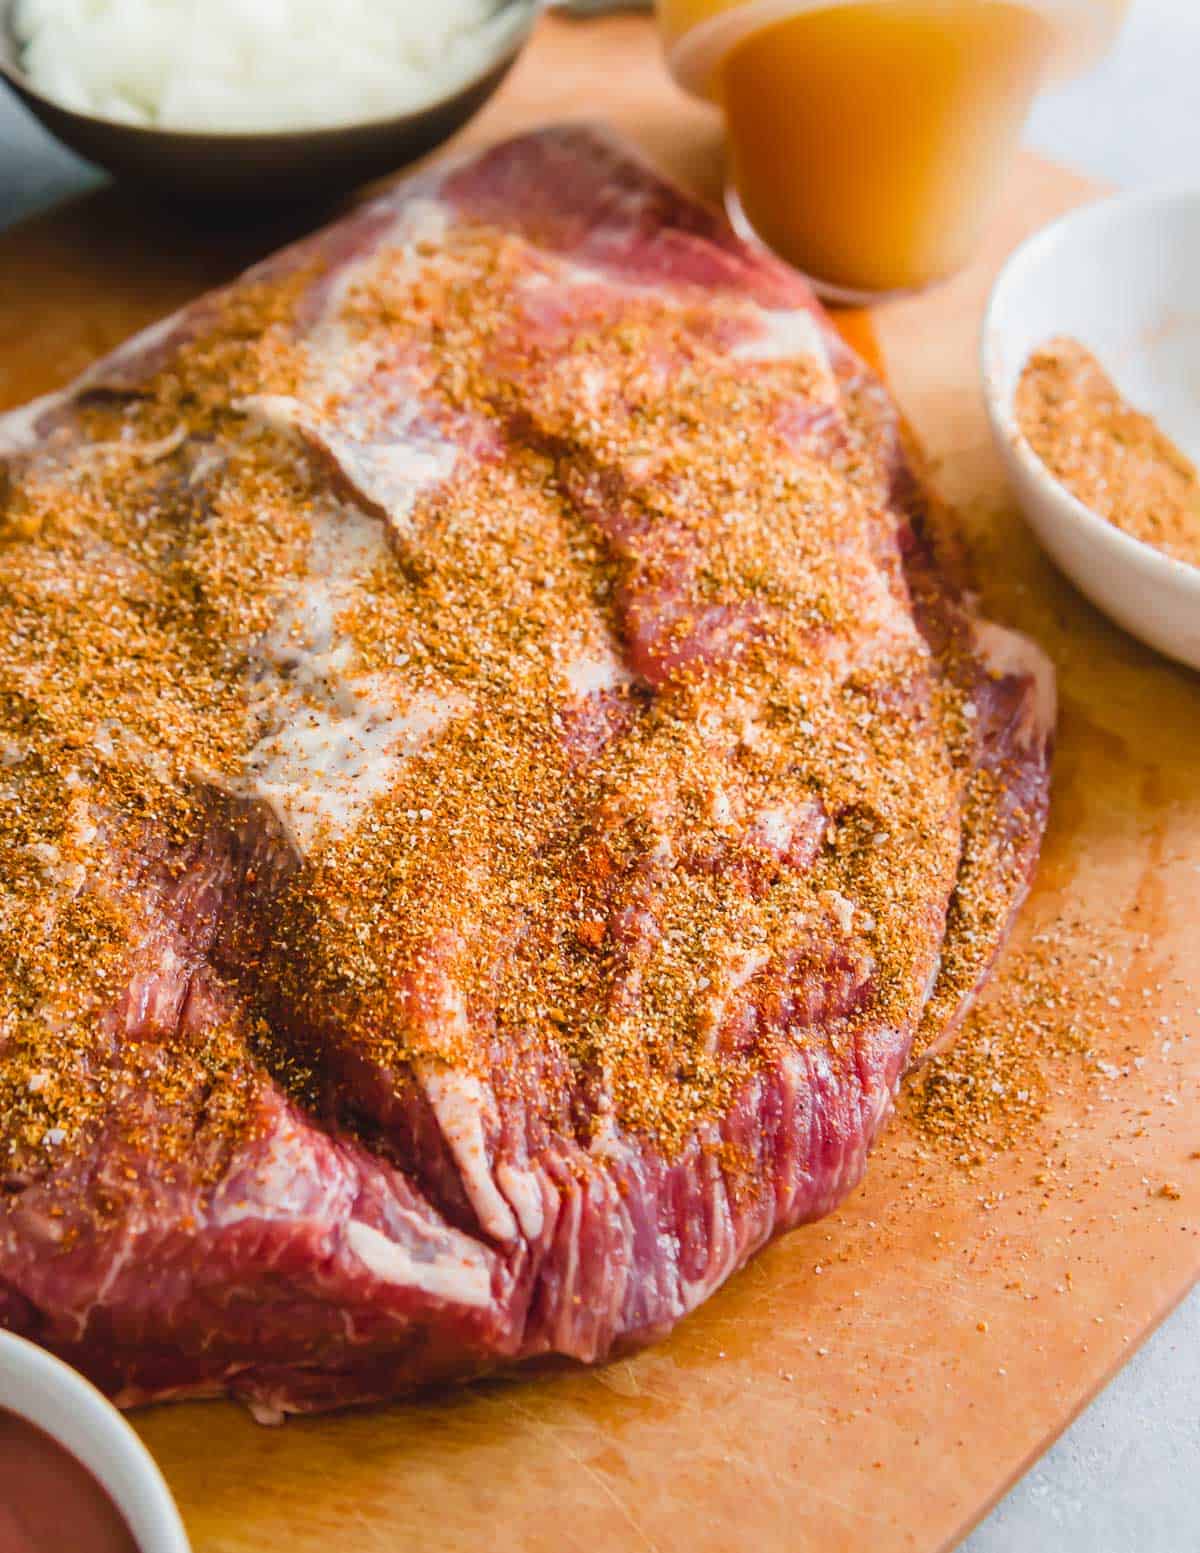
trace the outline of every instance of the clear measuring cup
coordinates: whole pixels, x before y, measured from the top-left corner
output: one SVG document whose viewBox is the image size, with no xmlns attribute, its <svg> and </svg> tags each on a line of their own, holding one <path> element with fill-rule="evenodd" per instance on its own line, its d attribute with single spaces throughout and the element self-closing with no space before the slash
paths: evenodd
<svg viewBox="0 0 1200 1553">
<path fill-rule="evenodd" d="M 833 300 L 860 301 L 926 286 L 956 271 L 970 256 L 992 209 L 1035 96 L 1045 82 L 1082 69 L 1108 45 L 1120 24 L 1128 0 L 656 0 L 669 67 L 685 89 L 720 103 L 727 121 L 729 148 L 728 203 L 733 220 L 811 278 Z"/>
</svg>

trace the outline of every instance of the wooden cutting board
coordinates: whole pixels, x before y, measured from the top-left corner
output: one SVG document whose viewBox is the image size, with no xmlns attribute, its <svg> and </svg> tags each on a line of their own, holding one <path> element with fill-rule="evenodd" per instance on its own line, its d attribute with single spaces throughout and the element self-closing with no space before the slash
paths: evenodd
<svg viewBox="0 0 1200 1553">
<path fill-rule="evenodd" d="M 147 1411 L 135 1419 L 177 1495 L 199 1553 L 506 1549 L 518 1553 L 714 1553 L 743 1545 L 758 1552 L 946 1550 L 982 1515 L 1200 1276 L 1200 901 L 1200 678 L 1173 668 L 1108 625 L 1049 567 L 1014 512 L 987 438 L 974 356 L 985 291 L 1001 259 L 1022 235 L 1090 194 L 1084 182 L 1025 159 L 985 252 L 966 275 L 930 295 L 844 320 L 850 334 L 874 347 L 969 534 L 988 612 L 1030 631 L 1058 663 L 1063 707 L 1053 815 L 1039 882 L 1021 927 L 1101 946 L 1095 1059 L 1056 1064 L 1051 1112 L 1030 1141 L 967 1169 L 899 1119 L 878 1150 L 866 1184 L 837 1215 L 774 1246 L 659 1348 L 603 1369 L 482 1385 L 443 1400 L 261 1429 L 228 1404 L 198 1404 Z M 0 240 L 0 405 L 63 383 L 97 353 L 289 235 L 283 228 L 204 230 L 108 190 L 81 200 Z M 547 23 L 501 95 L 468 133 L 475 140 L 581 112 L 615 121 L 679 178 L 711 195 L 720 180 L 720 125 L 666 81 L 645 19 Z"/>
</svg>

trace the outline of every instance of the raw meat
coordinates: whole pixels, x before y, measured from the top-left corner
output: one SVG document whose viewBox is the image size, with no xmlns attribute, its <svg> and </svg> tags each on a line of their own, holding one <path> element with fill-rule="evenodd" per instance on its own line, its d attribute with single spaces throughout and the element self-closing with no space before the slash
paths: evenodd
<svg viewBox="0 0 1200 1553">
<path fill-rule="evenodd" d="M 973 613 L 881 386 L 838 338 L 806 287 L 601 132 L 575 128 L 537 133 L 440 166 L 131 343 L 63 394 L 0 421 L 0 786 L 0 1321 L 66 1356 L 122 1402 L 231 1392 L 263 1418 L 394 1394 L 553 1353 L 589 1362 L 662 1336 L 777 1233 L 828 1212 L 855 1183 L 913 1054 L 949 1038 L 985 975 L 1030 882 L 1046 812 L 1054 682 L 1035 647 Z"/>
</svg>

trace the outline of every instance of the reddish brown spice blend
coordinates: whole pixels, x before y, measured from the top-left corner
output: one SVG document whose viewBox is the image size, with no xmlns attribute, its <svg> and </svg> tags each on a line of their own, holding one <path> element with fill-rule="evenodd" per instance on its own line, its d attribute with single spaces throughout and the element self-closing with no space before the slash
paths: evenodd
<svg viewBox="0 0 1200 1553">
<path fill-rule="evenodd" d="M 1074 339 L 1056 338 L 1031 355 L 1017 389 L 1016 409 L 1019 428 L 1047 469 L 1089 509 L 1129 535 L 1182 562 L 1200 567 L 1200 473 L 1151 418 L 1127 403 L 1095 357 Z"/>
</svg>

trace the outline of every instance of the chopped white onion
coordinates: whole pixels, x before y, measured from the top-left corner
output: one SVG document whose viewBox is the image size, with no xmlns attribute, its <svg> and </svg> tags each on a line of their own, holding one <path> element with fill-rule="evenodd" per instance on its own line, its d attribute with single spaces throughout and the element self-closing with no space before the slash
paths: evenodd
<svg viewBox="0 0 1200 1553">
<path fill-rule="evenodd" d="M 37 89 L 68 107 L 122 121 L 182 129 L 249 132 L 311 128 L 357 122 L 416 109 L 440 97 L 485 69 L 513 16 L 492 0 L 330 0 L 18 0 L 13 19 L 23 67 Z"/>
</svg>

